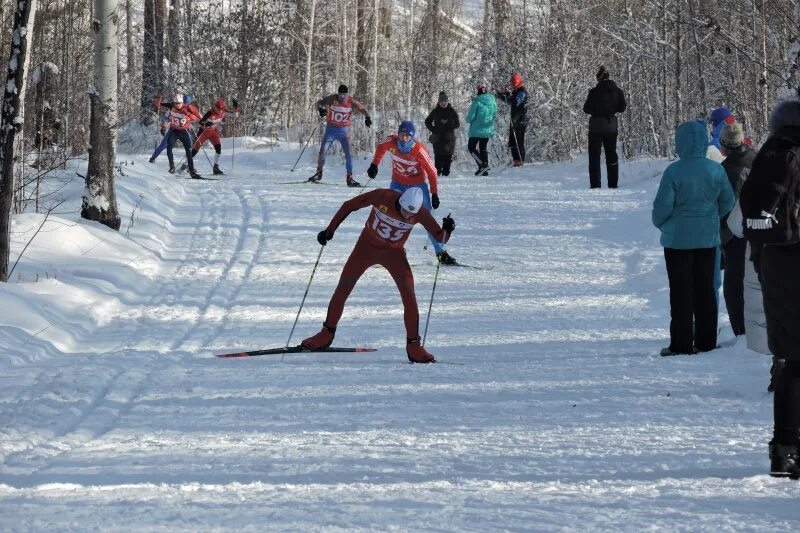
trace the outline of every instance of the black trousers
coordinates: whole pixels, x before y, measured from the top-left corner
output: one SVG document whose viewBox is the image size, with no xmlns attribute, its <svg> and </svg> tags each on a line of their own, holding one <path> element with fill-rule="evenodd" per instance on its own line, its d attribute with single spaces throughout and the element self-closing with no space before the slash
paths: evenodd
<svg viewBox="0 0 800 533">
<path fill-rule="evenodd" d="M 676 353 L 692 353 L 694 346 L 700 351 L 709 351 L 716 348 L 718 315 L 717 302 L 714 286 L 714 265 L 716 257 L 716 248 L 690 249 L 686 250 L 669 248 L 665 248 L 664 253 L 669 281 L 671 318 L 670 329 L 670 350 Z"/>
<path fill-rule="evenodd" d="M 449 176 L 451 165 L 455 142 L 449 142 L 447 143 L 437 143 L 433 144 L 435 165 L 438 175 Z"/>
<path fill-rule="evenodd" d="M 786 361 L 781 366 L 776 362 L 776 374 L 774 378 L 774 441 L 781 444 L 800 444 L 800 361 Z"/>
<path fill-rule="evenodd" d="M 487 147 L 489 139 L 485 138 L 470 137 L 468 141 L 468 150 L 479 165 L 479 167 L 488 168 L 488 152 Z"/>
<path fill-rule="evenodd" d="M 616 188 L 618 185 L 618 175 L 619 169 L 617 151 L 616 153 L 617 133 L 596 133 L 590 132 L 588 145 L 590 186 L 598 189 L 601 185 L 601 177 L 600 162 L 601 150 L 605 150 L 608 188 Z"/>
<path fill-rule="evenodd" d="M 515 161 L 525 161 L 525 136 L 526 126 L 522 125 L 511 125 L 509 131 L 508 147 L 510 147 L 512 158 Z"/>
<path fill-rule="evenodd" d="M 192 143 L 191 138 L 187 130 L 180 130 L 172 129 L 167 143 L 167 154 L 170 166 L 174 168 L 173 147 L 177 140 L 181 142 L 185 150 L 187 163 L 190 172 L 194 172 L 193 158 L 192 153 Z"/>
<path fill-rule="evenodd" d="M 733 333 L 738 336 L 745 334 L 744 303 L 744 281 L 747 241 L 743 238 L 734 237 L 728 243 L 723 246 L 724 254 L 724 265 L 723 294 Z"/>
</svg>

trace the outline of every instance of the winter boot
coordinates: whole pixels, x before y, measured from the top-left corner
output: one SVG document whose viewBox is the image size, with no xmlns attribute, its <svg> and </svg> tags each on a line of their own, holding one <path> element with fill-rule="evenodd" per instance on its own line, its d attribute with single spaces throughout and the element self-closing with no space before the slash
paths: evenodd
<svg viewBox="0 0 800 533">
<path fill-rule="evenodd" d="M 308 179 L 309 182 L 317 182 L 321 181 L 323 174 L 323 170 L 321 169 L 317 169 L 317 171 L 314 175 L 309 178 Z"/>
<path fill-rule="evenodd" d="M 336 327 L 332 328 L 323 323 L 323 327 L 319 333 L 302 341 L 301 346 L 306 349 L 311 351 L 324 349 L 329 347 L 333 341 L 335 335 Z"/>
<path fill-rule="evenodd" d="M 214 164 L 213 167 L 212 173 L 215 175 L 224 175 L 224 172 L 219 168 L 218 164 Z"/>
<path fill-rule="evenodd" d="M 476 171 L 474 175 L 477 176 L 481 175 L 484 171 L 485 170 L 486 170 L 484 166 L 481 164 Z"/>
<path fill-rule="evenodd" d="M 188 167 L 188 165 L 187 163 L 183 163 L 180 167 L 178 171 L 182 173 L 185 172 Z"/>
<path fill-rule="evenodd" d="M 174 163 L 169 163 L 169 170 L 168 170 L 170 174 L 175 174 L 176 170 Z"/>
<path fill-rule="evenodd" d="M 457 263 L 456 259 L 450 255 L 444 250 L 437 254 L 437 258 L 440 264 L 449 266 L 456 265 Z"/>
<path fill-rule="evenodd" d="M 411 363 L 434 363 L 436 362 L 433 355 L 428 352 L 420 343 L 420 337 L 416 337 L 415 339 L 407 339 L 407 357 Z"/>
<path fill-rule="evenodd" d="M 771 465 L 770 472 L 770 476 L 775 477 L 789 477 L 792 479 L 800 479 L 800 454 L 798 448 L 798 444 L 780 444 L 772 440 L 769 444 L 769 454 Z"/>
<path fill-rule="evenodd" d="M 155 159 L 156 158 L 152 157 L 149 159 L 149 163 L 155 163 Z"/>
<path fill-rule="evenodd" d="M 194 179 L 202 179 L 202 176 L 197 173 L 196 170 L 192 169 L 189 172 L 191 178 Z"/>
<path fill-rule="evenodd" d="M 513 162 L 513 166 L 516 167 L 522 167 L 523 165 L 523 161 L 521 160 L 514 160 Z"/>
<path fill-rule="evenodd" d="M 346 182 L 348 187 L 361 187 L 360 183 L 354 180 L 351 173 L 348 173 L 346 178 Z"/>
</svg>

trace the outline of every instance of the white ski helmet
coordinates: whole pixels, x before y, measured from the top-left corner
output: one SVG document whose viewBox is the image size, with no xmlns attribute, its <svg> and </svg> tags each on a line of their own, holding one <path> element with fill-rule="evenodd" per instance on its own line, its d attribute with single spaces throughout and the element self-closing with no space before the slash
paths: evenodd
<svg viewBox="0 0 800 533">
<path fill-rule="evenodd" d="M 173 103 L 179 104 L 183 104 L 184 102 L 183 98 L 183 94 L 179 92 L 176 92 L 173 97 Z"/>
<path fill-rule="evenodd" d="M 421 188 L 417 187 L 410 187 L 404 192 L 399 199 L 399 205 L 405 210 L 415 214 L 418 213 L 422 205 L 423 195 Z"/>
</svg>

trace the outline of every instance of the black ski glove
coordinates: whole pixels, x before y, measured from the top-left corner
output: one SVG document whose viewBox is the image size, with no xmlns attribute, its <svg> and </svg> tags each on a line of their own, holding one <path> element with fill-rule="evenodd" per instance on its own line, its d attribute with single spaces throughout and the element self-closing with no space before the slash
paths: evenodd
<svg viewBox="0 0 800 533">
<path fill-rule="evenodd" d="M 449 215 L 444 218 L 442 222 L 442 227 L 445 232 L 451 235 L 456 226 L 453 218 Z"/>
<path fill-rule="evenodd" d="M 322 230 L 324 231 L 319 232 L 317 236 L 318 243 L 325 247 L 328 241 L 329 241 L 333 238 L 333 234 L 328 235 L 327 230 Z"/>
<path fill-rule="evenodd" d="M 238 109 L 239 105 L 238 106 L 238 102 L 236 98 L 232 98 L 232 103 L 234 110 Z"/>
<path fill-rule="evenodd" d="M 327 113 L 327 111 L 326 109 L 322 107 L 318 107 L 318 110 L 317 108 L 320 117 L 325 117 Z"/>
<path fill-rule="evenodd" d="M 439 208 L 440 204 L 440 201 L 438 195 L 439 194 L 433 193 L 431 199 L 432 206 L 434 210 Z"/>
<path fill-rule="evenodd" d="M 373 179 L 377 176 L 378 172 L 378 166 L 373 163 L 371 163 L 367 171 L 367 174 L 370 179 Z"/>
<path fill-rule="evenodd" d="M 368 115 L 366 115 L 364 121 L 366 127 L 371 127 L 372 123 L 371 117 Z"/>
</svg>

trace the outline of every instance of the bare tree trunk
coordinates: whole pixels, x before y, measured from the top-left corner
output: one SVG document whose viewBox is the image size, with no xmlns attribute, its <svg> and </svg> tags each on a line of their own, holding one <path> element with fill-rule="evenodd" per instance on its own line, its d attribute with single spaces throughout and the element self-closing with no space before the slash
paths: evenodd
<svg viewBox="0 0 800 533">
<path fill-rule="evenodd" d="M 317 4 L 317 0 L 308 0 L 308 6 L 307 33 L 305 45 L 305 69 L 303 97 L 303 113 L 307 113 L 310 107 L 311 95 L 312 60 L 313 58 L 315 31 L 315 20 Z"/>
<path fill-rule="evenodd" d="M 357 5 L 356 12 L 356 59 L 357 79 L 355 95 L 366 95 L 368 90 L 367 40 L 366 33 L 366 5 L 369 0 L 356 0 Z"/>
<path fill-rule="evenodd" d="M 149 125 L 153 114 L 153 99 L 156 93 L 163 89 L 163 25 L 162 21 L 163 13 L 163 0 L 144 0 L 144 33 L 142 71 L 142 88 L 140 104 L 140 115 L 142 124 Z"/>
<path fill-rule="evenodd" d="M 248 39 L 251 24 L 249 22 L 249 18 L 253 15 L 248 10 L 248 0 L 242 0 L 241 9 L 242 16 L 239 37 L 239 62 L 237 89 L 237 95 L 241 103 L 247 102 L 247 94 L 249 75 L 249 67 L 250 47 Z"/>
<path fill-rule="evenodd" d="M 767 40 L 766 17 L 766 0 L 761 0 L 761 39 L 762 67 L 761 78 L 759 81 L 761 88 L 761 111 L 764 128 L 766 129 L 769 123 L 768 92 L 767 54 Z"/>
<path fill-rule="evenodd" d="M 114 176 L 117 118 L 117 99 L 116 56 L 118 28 L 117 0 L 94 0 L 95 14 L 92 29 L 95 35 L 94 70 L 94 83 L 89 94 L 91 105 L 90 143 L 88 169 L 81 213 L 82 218 L 99 222 L 115 230 L 120 228 L 120 218 L 118 214 L 114 183 Z"/>
<path fill-rule="evenodd" d="M 177 81 L 175 78 L 177 71 L 177 65 L 181 50 L 180 41 L 180 19 L 181 5 L 180 0 L 167 0 L 169 6 L 169 10 L 167 18 L 167 28 L 165 58 L 169 67 L 167 74 L 169 86 L 176 89 Z"/>
<path fill-rule="evenodd" d="M 15 156 L 14 149 L 15 134 L 22 129 L 23 121 L 21 104 L 25 96 L 25 73 L 29 60 L 28 36 L 33 34 L 36 4 L 34 0 L 16 0 L 15 7 L 11 51 L 7 69 L 7 80 L 5 86 L 0 127 L 2 142 L 0 149 L 0 168 L 2 172 L 0 179 L 0 281 L 8 282 L 10 247 L 10 220 L 15 184 L 13 169 Z"/>
<path fill-rule="evenodd" d="M 133 39 L 133 19 L 132 0 L 125 0 L 126 20 L 126 49 L 127 53 L 126 58 L 126 73 L 129 80 L 132 78 L 135 67 L 135 53 Z"/>
<path fill-rule="evenodd" d="M 701 45 L 695 20 L 695 8 L 694 4 L 695 0 L 688 0 L 688 4 L 690 17 L 690 22 L 692 30 L 693 43 L 695 47 L 695 54 L 697 65 L 698 84 L 699 84 L 701 102 L 700 103 L 700 111 L 703 116 L 707 116 L 707 101 L 706 86 L 703 65 L 703 59 L 701 51 Z"/>
</svg>

